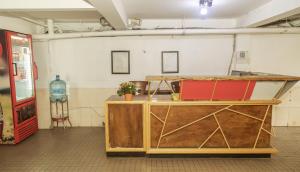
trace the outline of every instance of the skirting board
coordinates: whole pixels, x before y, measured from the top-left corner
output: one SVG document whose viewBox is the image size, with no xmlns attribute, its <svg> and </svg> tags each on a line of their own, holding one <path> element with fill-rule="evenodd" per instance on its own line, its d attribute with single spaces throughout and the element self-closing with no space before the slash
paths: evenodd
<svg viewBox="0 0 300 172">
<path fill-rule="evenodd" d="M 224 148 L 204 148 L 200 149 L 188 148 L 171 148 L 173 149 L 167 148 L 161 148 L 157 149 L 149 149 L 147 152 L 147 154 L 274 154 L 278 153 L 278 150 L 275 148 L 254 148 L 256 149 L 250 148 L 230 148 L 232 149 Z"/>
</svg>

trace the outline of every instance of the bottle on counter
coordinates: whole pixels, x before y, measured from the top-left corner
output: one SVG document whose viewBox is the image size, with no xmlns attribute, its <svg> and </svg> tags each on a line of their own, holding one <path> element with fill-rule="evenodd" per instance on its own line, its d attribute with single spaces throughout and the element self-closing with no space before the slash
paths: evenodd
<svg viewBox="0 0 300 172">
<path fill-rule="evenodd" d="M 56 79 L 52 81 L 51 80 L 50 87 L 50 101 L 55 102 L 55 101 L 59 101 L 63 102 L 67 100 L 66 87 L 66 82 L 62 80 L 61 80 L 59 75 L 56 75 Z"/>
</svg>

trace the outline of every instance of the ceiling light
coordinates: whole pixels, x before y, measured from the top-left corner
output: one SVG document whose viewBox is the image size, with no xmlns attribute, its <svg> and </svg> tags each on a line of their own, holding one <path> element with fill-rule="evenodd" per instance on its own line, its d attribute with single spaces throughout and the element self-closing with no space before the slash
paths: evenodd
<svg viewBox="0 0 300 172">
<path fill-rule="evenodd" d="M 204 6 L 211 7 L 213 2 L 213 0 L 200 0 L 199 2 L 200 6 Z"/>
<path fill-rule="evenodd" d="M 200 13 L 202 14 L 200 15 L 206 15 L 208 12 L 208 8 L 212 6 L 213 0 L 200 0 L 199 3 L 201 9 Z"/>
<path fill-rule="evenodd" d="M 201 15 L 206 15 L 208 11 L 206 7 L 201 7 L 201 12 L 200 10 Z"/>
</svg>

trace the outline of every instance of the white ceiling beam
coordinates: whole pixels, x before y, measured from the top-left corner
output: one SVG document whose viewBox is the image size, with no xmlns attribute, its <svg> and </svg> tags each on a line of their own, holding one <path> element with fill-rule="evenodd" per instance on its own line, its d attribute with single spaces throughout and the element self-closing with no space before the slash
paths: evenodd
<svg viewBox="0 0 300 172">
<path fill-rule="evenodd" d="M 121 0 L 88 0 L 97 10 L 101 15 L 105 17 L 108 22 L 117 30 L 123 30 L 127 28 L 127 24 L 128 18 L 124 8 L 123 4 Z"/>
<path fill-rule="evenodd" d="M 36 10 L 38 11 L 51 10 L 96 10 L 93 6 L 86 2 L 82 0 L 1 0 L 0 11 L 17 11 Z"/>
<path fill-rule="evenodd" d="M 237 26 L 240 27 L 256 27 L 264 25 L 296 14 L 300 12 L 300 0 L 273 0 L 268 3 L 261 6 L 249 12 L 248 14 L 238 18 L 237 22 Z"/>
<path fill-rule="evenodd" d="M 234 19 L 204 19 L 206 20 L 200 19 L 142 19 L 141 25 L 140 28 L 145 29 L 150 29 L 169 28 L 235 28 L 236 26 L 236 20 Z"/>
</svg>

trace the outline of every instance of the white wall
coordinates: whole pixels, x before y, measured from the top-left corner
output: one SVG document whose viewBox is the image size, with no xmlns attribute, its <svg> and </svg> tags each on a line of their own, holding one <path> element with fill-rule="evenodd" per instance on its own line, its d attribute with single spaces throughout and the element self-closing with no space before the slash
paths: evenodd
<svg viewBox="0 0 300 172">
<path fill-rule="evenodd" d="M 36 29 L 36 27 L 35 25 L 20 19 L 11 17 L 1 16 L 0 17 L 0 29 L 10 30 L 13 31 L 27 34 L 31 34 L 35 33 Z"/>
<path fill-rule="evenodd" d="M 35 43 L 35 47 L 38 49 L 36 53 L 37 59 L 41 52 L 43 56 L 48 56 L 47 65 L 42 59 L 41 63 L 44 63 L 43 68 L 48 68 L 49 75 L 53 76 L 57 73 L 70 82 L 71 87 L 76 88 L 115 88 L 121 81 L 136 80 L 143 80 L 148 75 L 161 75 L 161 51 L 167 51 L 174 50 L 179 51 L 180 73 L 175 75 L 193 75 L 202 74 L 206 75 L 210 74 L 219 75 L 223 75 L 227 72 L 231 57 L 233 40 L 231 36 L 188 36 L 172 37 L 118 37 L 96 38 L 68 39 L 50 41 L 47 48 L 47 42 Z M 111 75 L 111 50 L 129 50 L 131 58 L 131 75 Z M 48 86 L 49 76 L 41 77 L 38 83 L 40 88 L 44 88 Z M 44 46 L 44 54 L 40 48 Z"/>
<path fill-rule="evenodd" d="M 260 71 L 270 73 L 274 73 L 290 75 L 300 75 L 299 65 L 300 59 L 300 53 L 299 49 L 300 41 L 300 34 L 279 34 L 275 35 L 271 34 L 269 35 L 237 35 L 237 51 L 249 51 L 249 55 L 251 59 L 250 66 L 250 71 Z"/>
<path fill-rule="evenodd" d="M 71 95 L 70 105 L 72 110 L 71 114 L 72 120 L 76 126 L 88 126 L 101 125 L 103 118 L 103 102 L 110 95 L 115 93 L 115 89 L 120 82 L 130 80 L 143 80 L 146 75 L 161 75 L 161 51 L 168 50 L 178 50 L 180 53 L 180 73 L 176 75 L 226 75 L 232 53 L 233 40 L 233 36 L 229 35 L 216 35 L 202 36 L 182 36 L 170 37 L 172 36 L 126 37 L 88 38 L 54 40 L 47 42 L 34 42 L 35 57 L 39 68 L 38 95 L 39 115 L 40 128 L 47 128 L 49 125 L 49 111 L 47 87 L 50 80 L 52 80 L 55 74 L 61 74 L 62 78 L 68 81 L 71 87 Z M 296 75 L 300 76 L 300 70 L 296 70 L 300 63 L 300 53 L 297 45 L 300 45 L 300 35 L 237 35 L 237 50 L 249 51 L 251 59 L 250 67 L 252 71 L 257 71 L 275 73 Z M 300 88 L 296 87 L 282 99 L 284 103 L 274 108 L 274 116 L 273 123 L 276 125 L 300 125 L 300 118 L 296 116 L 299 110 Z M 130 50 L 131 54 L 131 75 L 111 75 L 110 50 Z"/>
<path fill-rule="evenodd" d="M 290 34 L 279 34 L 275 35 L 239 35 L 237 38 L 237 51 L 249 51 L 250 60 L 250 70 L 253 71 L 270 73 L 300 76 L 300 35 Z M 273 125 L 280 126 L 300 126 L 300 83 L 299 83 L 291 89 L 288 93 L 284 95 L 281 99 L 283 103 L 279 105 L 274 107 Z"/>
<path fill-rule="evenodd" d="M 180 71 L 179 75 L 196 75 L 200 74 L 207 75 L 211 74 L 218 75 L 223 75 L 227 72 L 232 52 L 233 40 L 233 36 L 185 36 L 173 37 L 169 36 L 161 37 L 120 37 L 98 38 L 65 39 L 46 42 L 34 42 L 34 55 L 39 68 L 39 75 L 37 96 L 40 128 L 48 128 L 50 124 L 48 94 L 48 87 L 49 81 L 53 79 L 56 74 L 60 74 L 63 79 L 67 80 L 70 85 L 70 99 L 71 119 L 75 126 L 97 126 L 101 125 L 104 117 L 103 106 L 105 99 L 111 95 L 116 93 L 116 89 L 121 81 L 136 80 L 144 80 L 145 76 L 150 75 L 161 75 L 161 51 L 166 51 L 175 50 L 179 51 Z M 111 50 L 130 50 L 131 59 L 131 75 L 111 75 Z"/>
</svg>

